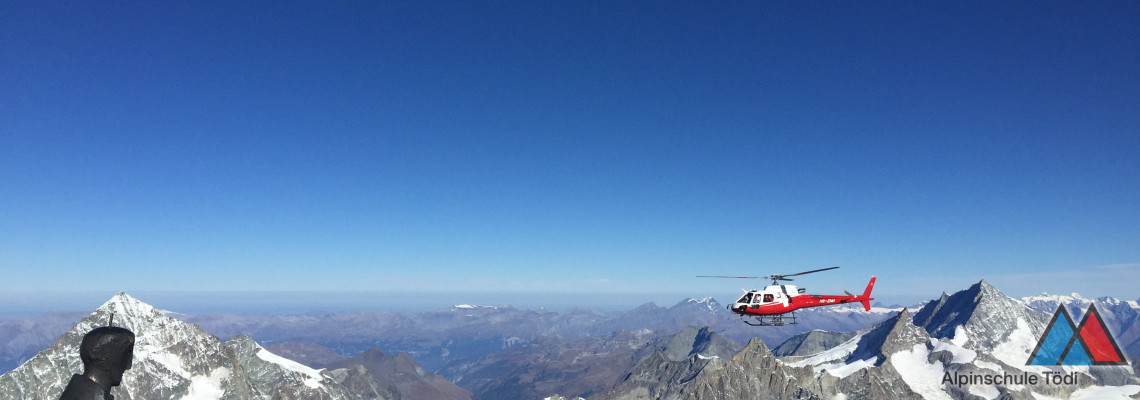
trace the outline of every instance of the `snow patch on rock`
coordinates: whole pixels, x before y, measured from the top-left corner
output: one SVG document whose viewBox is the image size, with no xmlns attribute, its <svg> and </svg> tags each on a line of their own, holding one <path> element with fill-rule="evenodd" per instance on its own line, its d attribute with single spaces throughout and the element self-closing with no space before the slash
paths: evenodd
<svg viewBox="0 0 1140 400">
<path fill-rule="evenodd" d="M 992 354 L 994 357 L 1008 365 L 1015 366 L 1024 365 L 1038 340 L 1033 333 L 1028 323 L 1019 317 L 1016 321 L 1016 327 L 1010 334 L 1006 341 L 996 346 L 993 350 Z"/>
<path fill-rule="evenodd" d="M 947 400 L 953 400 L 942 388 L 942 381 L 944 369 L 941 363 L 928 363 L 927 360 L 930 354 L 925 345 L 917 344 L 911 350 L 903 351 L 891 355 L 890 360 L 898 373 L 907 384 L 911 390 L 928 400 L 942 399 Z"/>
<path fill-rule="evenodd" d="M 318 370 L 313 369 L 296 362 L 274 354 L 263 348 L 259 348 L 256 354 L 257 357 L 265 361 L 276 364 L 288 370 L 302 374 L 306 376 L 304 382 L 305 386 L 312 388 L 318 388 L 322 386 L 321 381 L 323 378 Z"/>
<path fill-rule="evenodd" d="M 992 385 L 969 385 L 967 389 L 969 393 L 977 396 L 982 397 L 988 400 L 992 400 L 996 399 L 1000 396 L 1000 392 L 996 386 Z"/>
<path fill-rule="evenodd" d="M 863 360 L 859 360 L 846 364 L 831 364 L 819 367 L 824 371 L 839 378 L 845 378 L 853 373 L 868 367 L 874 367 L 875 363 L 878 359 L 878 356 Z"/>
<path fill-rule="evenodd" d="M 969 363 L 975 360 L 977 356 L 977 352 L 973 350 L 967 349 L 954 344 L 953 341 L 949 342 L 942 341 L 931 337 L 930 342 L 933 348 L 932 352 L 947 351 L 953 355 L 952 363 L 960 364 Z"/>
<path fill-rule="evenodd" d="M 844 359 L 856 350 L 859 342 L 863 335 L 859 334 L 840 345 L 813 355 L 801 360 L 788 363 L 788 365 L 795 367 L 801 367 L 810 365 L 818 369 L 827 364 Z"/>
<path fill-rule="evenodd" d="M 224 380 L 230 377 L 231 373 L 229 369 L 223 367 L 219 367 L 211 371 L 208 376 L 200 375 L 192 376 L 188 394 L 182 397 L 181 400 L 220 400 L 225 393 L 222 384 Z"/>
</svg>

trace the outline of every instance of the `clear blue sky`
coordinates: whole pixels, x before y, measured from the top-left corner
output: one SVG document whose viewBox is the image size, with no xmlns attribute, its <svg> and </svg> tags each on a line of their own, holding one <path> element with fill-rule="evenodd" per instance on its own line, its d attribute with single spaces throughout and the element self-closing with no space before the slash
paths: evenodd
<svg viewBox="0 0 1140 400">
<path fill-rule="evenodd" d="M 797 281 L 818 294 L 861 289 L 870 274 L 881 277 L 876 292 L 884 300 L 930 298 L 986 278 L 1013 296 L 1052 292 L 1137 298 L 1140 278 L 1140 8 L 1135 1 L 1073 2 L 441 2 L 2 2 L 0 10 L 0 292 L 141 291 L 326 291 L 621 294 L 652 296 L 734 297 L 746 282 L 695 279 L 695 274 L 766 275 L 837 265 L 843 268 Z"/>
</svg>

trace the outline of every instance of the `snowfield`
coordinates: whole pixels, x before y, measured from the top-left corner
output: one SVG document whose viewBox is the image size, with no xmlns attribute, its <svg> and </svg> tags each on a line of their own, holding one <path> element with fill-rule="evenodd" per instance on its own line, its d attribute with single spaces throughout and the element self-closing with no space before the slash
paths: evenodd
<svg viewBox="0 0 1140 400">
<path fill-rule="evenodd" d="M 901 351 L 891 355 L 890 360 L 899 374 L 912 390 L 928 400 L 940 399 L 953 400 L 942 388 L 942 380 L 944 372 L 943 365 L 939 362 L 931 364 L 926 361 L 930 354 L 925 345 L 917 344 L 909 351 Z"/>
<path fill-rule="evenodd" d="M 192 376 L 188 394 L 182 397 L 181 400 L 220 400 L 225 393 L 222 384 L 224 380 L 230 377 L 231 373 L 229 369 L 222 367 L 218 367 L 212 371 L 208 376 L 198 375 Z"/>
</svg>

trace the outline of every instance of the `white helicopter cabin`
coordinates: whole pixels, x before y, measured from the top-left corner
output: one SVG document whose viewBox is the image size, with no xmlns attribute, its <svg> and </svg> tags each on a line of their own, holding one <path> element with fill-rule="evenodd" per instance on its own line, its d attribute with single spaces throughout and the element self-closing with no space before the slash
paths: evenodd
<svg viewBox="0 0 1140 400">
<path fill-rule="evenodd" d="M 807 289 L 798 288 L 794 285 L 770 285 L 761 291 L 755 290 L 747 291 L 736 303 L 734 308 L 745 306 L 751 308 L 759 308 L 759 306 L 778 303 L 786 306 L 790 299 L 804 293 Z"/>
</svg>

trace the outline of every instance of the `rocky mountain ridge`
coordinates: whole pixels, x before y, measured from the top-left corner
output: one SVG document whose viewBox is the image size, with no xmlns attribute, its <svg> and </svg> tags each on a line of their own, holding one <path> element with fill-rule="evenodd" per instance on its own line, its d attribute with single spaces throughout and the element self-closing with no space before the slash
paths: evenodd
<svg viewBox="0 0 1140 400">
<path fill-rule="evenodd" d="M 809 398 L 876 399 L 945 399 L 1140 398 L 1140 380 L 1130 368 L 1119 366 L 1076 367 L 1040 367 L 1024 365 L 1041 334 L 1049 316 L 1003 294 L 987 282 L 982 281 L 967 289 L 928 303 L 914 313 L 906 310 L 872 327 L 849 333 L 814 331 L 794 337 L 780 346 L 783 357 L 778 358 L 759 340 L 753 341 L 731 360 L 686 369 L 675 363 L 664 362 L 659 355 L 645 359 L 639 366 L 657 366 L 638 369 L 636 379 L 627 379 L 615 386 L 614 391 L 594 396 L 589 400 L 634 399 L 703 399 Z M 1065 375 L 1066 382 L 984 382 L 986 376 L 1030 376 L 1043 377 Z M 980 377 L 981 381 L 956 384 L 946 376 Z"/>
<path fill-rule="evenodd" d="M 804 310 L 799 313 L 802 322 L 799 326 L 772 327 L 759 331 L 739 322 L 738 316 L 729 312 L 715 299 L 684 299 L 671 307 L 660 307 L 650 302 L 627 312 L 605 312 L 595 309 L 573 309 L 557 312 L 499 307 L 461 305 L 428 313 L 341 313 L 276 316 L 216 314 L 198 315 L 167 313 L 170 317 L 202 327 L 207 332 L 221 338 L 244 334 L 313 368 L 320 368 L 328 363 L 352 357 L 375 346 L 389 352 L 406 352 L 427 370 L 438 372 L 450 364 L 473 360 L 489 353 L 528 343 L 550 335 L 566 338 L 604 337 L 617 330 L 635 331 L 645 329 L 663 333 L 678 332 L 688 326 L 708 326 L 721 335 L 742 344 L 757 336 L 769 343 L 779 343 L 797 334 L 813 329 L 848 331 L 860 329 L 888 317 L 891 310 L 876 307 L 871 312 L 840 306 Z M 45 316 L 12 320 L 0 320 L 0 365 L 18 366 L 40 350 L 48 347 L 83 314 L 77 314 L 69 320 Z"/>
<path fill-rule="evenodd" d="M 282 398 L 393 399 L 556 398 L 556 394 L 593 400 L 664 399 L 841 398 L 845 399 L 908 398 L 943 399 L 1140 398 L 1140 382 L 1133 367 L 1115 366 L 1078 367 L 1041 367 L 1024 365 L 1057 304 L 1080 309 L 1095 302 L 1112 329 L 1135 326 L 1134 302 L 1069 296 L 1036 296 L 1030 300 L 1010 298 L 984 280 L 962 291 L 941 296 L 918 309 L 880 312 L 886 319 L 865 328 L 840 332 L 804 329 L 772 350 L 757 337 L 742 348 L 709 326 L 671 330 L 678 314 L 698 315 L 693 320 L 718 319 L 716 300 L 687 300 L 667 309 L 648 304 L 636 318 L 666 329 L 619 330 L 604 336 L 591 336 L 584 327 L 599 326 L 596 321 L 621 321 L 588 310 L 540 316 L 567 331 L 587 332 L 581 336 L 539 335 L 532 338 L 506 336 L 511 322 L 523 322 L 522 331 L 546 330 L 528 316 L 544 314 L 506 308 L 454 307 L 437 315 L 416 317 L 442 324 L 438 332 L 472 329 L 471 336 L 486 341 L 489 351 L 453 360 L 434 374 L 405 353 L 387 354 L 374 348 L 347 359 L 317 345 L 294 346 L 283 343 L 276 347 L 327 359 L 319 370 L 273 354 L 247 336 L 238 334 L 223 342 L 194 325 L 187 324 L 123 294 L 115 296 L 45 350 L 15 370 L 0 376 L 0 399 L 37 398 L 34 391 L 57 391 L 79 367 L 76 347 L 80 333 L 100 325 L 113 311 L 122 325 L 140 333 L 135 366 L 115 393 L 119 399 L 255 399 Z M 1043 376 L 1055 373 L 1072 378 L 1069 383 L 947 383 L 946 376 Z M 393 331 L 420 332 L 424 328 L 405 315 Z M 467 324 L 471 320 L 491 321 L 487 324 Z M 346 335 L 363 335 L 359 327 Z"/>
</svg>

